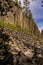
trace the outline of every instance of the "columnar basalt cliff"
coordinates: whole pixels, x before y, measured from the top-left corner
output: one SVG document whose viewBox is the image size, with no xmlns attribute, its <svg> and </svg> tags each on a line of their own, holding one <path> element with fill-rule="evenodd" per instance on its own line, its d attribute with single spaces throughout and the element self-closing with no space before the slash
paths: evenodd
<svg viewBox="0 0 43 65">
<path fill-rule="evenodd" d="M 3 20 L 5 23 L 10 24 L 11 24 L 16 27 L 17 26 L 21 27 L 21 29 L 25 29 L 29 31 L 30 33 L 35 35 L 35 36 L 39 37 L 40 33 L 38 28 L 35 22 L 33 21 L 29 21 L 29 20 L 24 14 L 22 11 L 22 8 L 16 3 L 12 1 L 13 2 L 10 2 L 6 0 L 0 0 L 0 20 Z"/>
<path fill-rule="evenodd" d="M 43 42 L 43 30 L 41 30 L 41 36 L 40 34 L 42 42 Z"/>
<path fill-rule="evenodd" d="M 15 2 L 11 0 L 0 0 L 0 65 L 43 65 L 43 42 L 41 42 L 40 37 L 43 41 L 43 29 L 40 35 L 40 32 L 36 24 L 33 19 L 34 18 L 30 19 L 32 17 L 27 18 L 23 12 L 23 9 Z"/>
</svg>

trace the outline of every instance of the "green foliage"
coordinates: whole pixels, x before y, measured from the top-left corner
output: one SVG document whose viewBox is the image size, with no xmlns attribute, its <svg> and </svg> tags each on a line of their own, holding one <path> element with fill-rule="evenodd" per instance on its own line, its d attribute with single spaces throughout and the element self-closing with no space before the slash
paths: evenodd
<svg viewBox="0 0 43 65">
<path fill-rule="evenodd" d="M 1 21 L 0 20 L 0 25 L 5 27 L 6 28 L 14 30 L 21 30 L 21 27 L 17 25 L 16 28 L 14 25 L 10 24 L 6 24 L 5 22 Z"/>
<path fill-rule="evenodd" d="M 26 18 L 27 17 L 29 16 L 29 2 L 30 4 L 29 0 L 23 0 L 23 5 L 24 3 L 23 8 Z"/>
<path fill-rule="evenodd" d="M 4 21 L 1 20 L 0 23 L 1 26 L 5 25 Z"/>
<path fill-rule="evenodd" d="M 17 7 L 18 4 L 18 0 L 15 0 L 16 4 Z"/>
<path fill-rule="evenodd" d="M 23 29 L 23 32 L 27 34 L 31 34 L 30 33 L 27 29 Z"/>
<path fill-rule="evenodd" d="M 11 24 L 7 24 L 2 21 L 0 21 L 0 25 L 5 27 L 6 28 L 14 30 L 22 31 L 27 34 L 32 34 L 26 29 L 21 29 L 21 27 L 19 25 L 15 26 Z"/>
<path fill-rule="evenodd" d="M 30 13 L 29 15 L 29 19 L 31 22 L 32 18 L 32 13 Z"/>
</svg>

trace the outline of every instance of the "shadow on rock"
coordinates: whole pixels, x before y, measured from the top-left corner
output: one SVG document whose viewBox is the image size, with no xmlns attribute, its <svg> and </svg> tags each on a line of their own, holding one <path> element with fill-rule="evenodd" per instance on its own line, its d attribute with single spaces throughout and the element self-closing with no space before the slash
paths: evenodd
<svg viewBox="0 0 43 65">
<path fill-rule="evenodd" d="M 6 57 L 2 60 L 0 60 L 0 65 L 14 65 L 13 61 L 14 59 L 13 58 L 13 54 L 12 53 L 8 53 L 4 56 Z"/>
</svg>

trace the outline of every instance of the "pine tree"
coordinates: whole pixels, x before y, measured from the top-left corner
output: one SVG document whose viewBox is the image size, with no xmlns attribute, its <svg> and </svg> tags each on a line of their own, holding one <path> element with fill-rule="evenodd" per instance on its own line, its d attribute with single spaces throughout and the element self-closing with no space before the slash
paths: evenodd
<svg viewBox="0 0 43 65">
<path fill-rule="evenodd" d="M 24 0 L 23 2 L 24 6 L 23 7 L 26 17 L 30 16 L 29 15 L 29 2 L 30 4 L 29 0 Z"/>
<path fill-rule="evenodd" d="M 18 5 L 18 0 L 16 0 L 15 1 Z"/>
<path fill-rule="evenodd" d="M 19 6 L 21 6 L 21 1 L 19 0 Z"/>
<path fill-rule="evenodd" d="M 33 19 L 31 11 L 30 12 L 28 17 L 30 22 L 31 21 L 33 20 Z"/>
</svg>

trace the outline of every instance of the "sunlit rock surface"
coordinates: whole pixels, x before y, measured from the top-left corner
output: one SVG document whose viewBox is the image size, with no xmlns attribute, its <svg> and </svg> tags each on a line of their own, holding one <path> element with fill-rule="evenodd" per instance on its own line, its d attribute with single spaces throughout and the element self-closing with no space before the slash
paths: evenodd
<svg viewBox="0 0 43 65">
<path fill-rule="evenodd" d="M 33 36 L 33 33 L 36 37 L 40 38 L 40 37 L 39 34 L 40 36 L 40 32 L 38 28 L 38 27 L 35 22 L 30 20 L 29 22 L 29 17 L 28 19 L 22 11 L 22 8 L 15 2 L 14 1 L 10 2 L 6 0 L 0 0 L 0 20 L 6 23 L 6 24 L 10 24 L 16 27 L 17 26 L 18 26 L 22 29 L 28 30 Z"/>
</svg>

